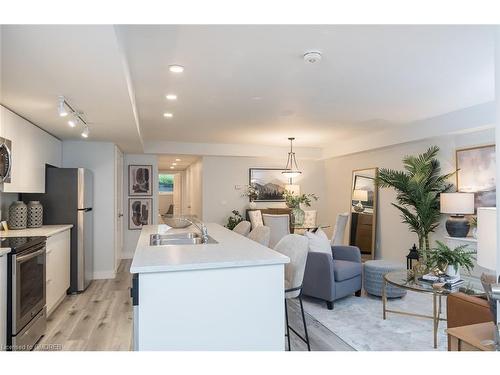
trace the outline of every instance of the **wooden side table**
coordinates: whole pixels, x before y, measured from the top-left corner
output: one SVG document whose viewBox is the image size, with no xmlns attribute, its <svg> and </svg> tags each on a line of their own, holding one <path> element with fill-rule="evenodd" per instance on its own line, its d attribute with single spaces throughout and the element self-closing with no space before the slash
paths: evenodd
<svg viewBox="0 0 500 375">
<path fill-rule="evenodd" d="M 447 329 L 448 339 L 448 351 L 494 351 L 494 345 L 487 345 L 487 340 L 494 341 L 495 327 L 494 322 L 486 322 L 488 323 L 483 323 L 457 327 Z"/>
</svg>

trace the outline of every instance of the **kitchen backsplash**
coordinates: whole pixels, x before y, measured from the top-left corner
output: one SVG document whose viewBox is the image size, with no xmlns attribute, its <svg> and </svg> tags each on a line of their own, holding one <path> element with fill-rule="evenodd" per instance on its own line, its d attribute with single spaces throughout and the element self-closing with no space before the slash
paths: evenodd
<svg viewBox="0 0 500 375">
<path fill-rule="evenodd" d="M 20 198 L 18 193 L 0 193 L 0 218 L 3 222 L 3 220 L 8 220 L 8 213 L 10 204 L 14 201 L 16 201 Z"/>
</svg>

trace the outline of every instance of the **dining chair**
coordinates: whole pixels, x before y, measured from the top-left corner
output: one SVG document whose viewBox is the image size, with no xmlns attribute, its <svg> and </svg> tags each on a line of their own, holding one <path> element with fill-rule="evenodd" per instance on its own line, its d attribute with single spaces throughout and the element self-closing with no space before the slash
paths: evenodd
<svg viewBox="0 0 500 375">
<path fill-rule="evenodd" d="M 251 224 L 252 229 L 254 229 L 259 226 L 263 226 L 264 225 L 261 211 L 259 210 L 250 210 L 249 209 L 248 214 Z"/>
<path fill-rule="evenodd" d="M 233 231 L 237 233 L 246 237 L 250 233 L 251 227 L 251 223 L 247 221 L 240 221 L 233 229 Z"/>
<path fill-rule="evenodd" d="M 290 263 L 285 264 L 285 301 L 286 335 L 288 343 L 288 350 L 291 350 L 290 339 L 290 330 L 307 344 L 308 351 L 310 351 L 310 345 L 302 298 L 302 286 L 306 265 L 308 250 L 308 239 L 304 236 L 296 234 L 289 234 L 282 238 L 275 246 L 274 250 L 290 258 Z M 290 326 L 288 318 L 288 307 L 287 300 L 298 298 L 300 306 L 305 337 L 298 333 L 294 328 Z"/>
<path fill-rule="evenodd" d="M 262 214 L 262 217 L 264 225 L 270 228 L 270 241 L 269 246 L 272 248 L 284 237 L 290 233 L 290 218 L 288 214 L 280 214 L 276 215 L 272 214 Z"/>
<path fill-rule="evenodd" d="M 259 226 L 254 229 L 249 233 L 248 238 L 261 244 L 267 247 L 269 247 L 271 229 L 269 227 L 265 226 L 261 225 L 263 226 Z"/>
<path fill-rule="evenodd" d="M 336 246 L 343 245 L 344 240 L 345 230 L 349 216 L 349 213 L 342 213 L 337 215 L 336 223 L 333 231 L 333 235 L 331 240 L 331 244 L 332 246 Z"/>
</svg>

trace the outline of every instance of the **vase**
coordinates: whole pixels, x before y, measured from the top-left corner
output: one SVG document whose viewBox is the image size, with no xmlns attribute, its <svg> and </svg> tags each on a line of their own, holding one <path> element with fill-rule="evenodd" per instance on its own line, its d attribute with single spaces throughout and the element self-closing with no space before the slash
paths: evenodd
<svg viewBox="0 0 500 375">
<path fill-rule="evenodd" d="M 446 270 L 446 274 L 451 277 L 456 277 L 460 278 L 460 272 L 459 268 L 455 269 L 453 265 L 448 265 Z"/>
<path fill-rule="evenodd" d="M 477 239 L 477 227 L 473 227 L 472 230 L 472 237 L 475 239 Z"/>
<path fill-rule="evenodd" d="M 251 209 L 255 209 L 257 206 L 256 202 L 252 201 L 250 201 L 249 204 L 249 208 Z"/>
<path fill-rule="evenodd" d="M 38 201 L 30 201 L 27 206 L 27 227 L 30 228 L 37 228 L 42 227 L 43 221 L 43 208 L 42 204 Z"/>
<path fill-rule="evenodd" d="M 27 208 L 26 204 L 22 201 L 16 201 L 11 204 L 9 208 L 9 212 L 8 225 L 9 229 L 17 230 L 18 229 L 25 229 L 27 225 Z"/>
<path fill-rule="evenodd" d="M 305 216 L 305 212 L 298 206 L 296 206 L 292 208 L 292 225 L 295 226 L 299 226 L 304 224 Z"/>
</svg>

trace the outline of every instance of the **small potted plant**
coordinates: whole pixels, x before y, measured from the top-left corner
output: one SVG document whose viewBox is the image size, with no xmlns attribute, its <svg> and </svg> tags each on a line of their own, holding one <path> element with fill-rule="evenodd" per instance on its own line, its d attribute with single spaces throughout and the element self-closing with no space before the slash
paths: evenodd
<svg viewBox="0 0 500 375">
<path fill-rule="evenodd" d="M 436 241 L 437 246 L 428 252 L 428 261 L 430 266 L 451 277 L 460 277 L 460 267 L 464 268 L 470 273 L 474 266 L 473 262 L 475 251 L 469 250 L 467 245 L 462 245 L 452 249 L 440 241 Z"/>
<path fill-rule="evenodd" d="M 245 191 L 243 194 L 244 197 L 248 197 L 250 202 L 249 204 L 249 208 L 253 209 L 257 207 L 256 206 L 255 200 L 258 198 L 259 192 L 255 186 L 256 185 L 251 184 L 249 186 L 248 184 Z"/>
<path fill-rule="evenodd" d="M 232 215 L 228 217 L 228 219 L 227 223 L 225 227 L 229 229 L 229 230 L 233 230 L 236 225 L 242 221 L 243 221 L 243 218 L 237 210 L 233 210 L 232 213 Z"/>
<path fill-rule="evenodd" d="M 318 200 L 318 197 L 314 194 L 309 194 L 295 195 L 292 191 L 285 190 L 283 194 L 287 207 L 292 209 L 292 224 L 296 226 L 304 224 L 305 215 L 304 211 L 300 208 L 300 204 L 303 204 L 310 208 L 312 200 Z"/>
</svg>

